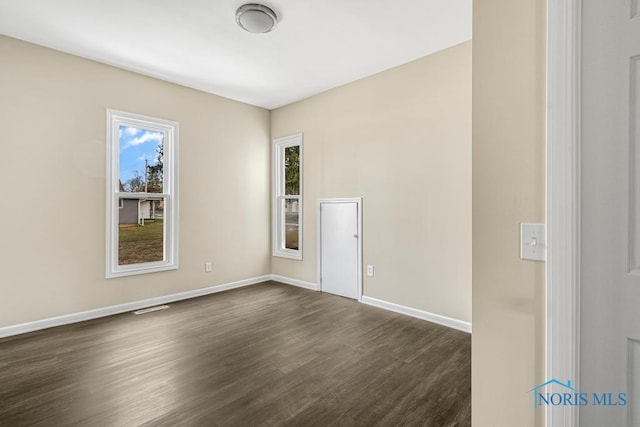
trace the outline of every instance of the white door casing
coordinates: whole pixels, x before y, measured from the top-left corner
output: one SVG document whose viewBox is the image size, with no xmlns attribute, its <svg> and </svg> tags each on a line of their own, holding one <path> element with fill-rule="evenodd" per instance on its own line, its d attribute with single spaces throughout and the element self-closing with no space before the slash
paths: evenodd
<svg viewBox="0 0 640 427">
<path fill-rule="evenodd" d="M 361 286 L 362 279 L 361 244 L 361 199 L 320 199 L 318 203 L 318 265 L 320 290 L 360 301 L 362 293 Z"/>
<path fill-rule="evenodd" d="M 571 380 L 575 382 L 578 377 L 579 363 L 580 209 L 580 109 L 581 0 L 547 0 L 547 79 L 546 214 L 547 230 L 545 368 L 545 379 Z M 574 406 L 545 406 L 545 423 L 546 427 L 578 427 L 578 408 Z"/>
</svg>

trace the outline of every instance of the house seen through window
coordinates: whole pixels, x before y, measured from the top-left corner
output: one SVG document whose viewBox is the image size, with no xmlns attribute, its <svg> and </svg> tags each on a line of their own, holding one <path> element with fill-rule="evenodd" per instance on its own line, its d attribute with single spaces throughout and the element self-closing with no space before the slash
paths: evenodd
<svg viewBox="0 0 640 427">
<path fill-rule="evenodd" d="M 119 191 L 125 193 L 145 193 L 145 198 L 120 195 L 121 208 L 119 213 L 118 264 L 123 265 L 162 261 L 164 257 L 164 213 L 165 199 L 161 195 L 163 188 L 163 133 L 124 125 L 119 126 L 119 151 L 120 155 L 119 174 Z"/>
</svg>

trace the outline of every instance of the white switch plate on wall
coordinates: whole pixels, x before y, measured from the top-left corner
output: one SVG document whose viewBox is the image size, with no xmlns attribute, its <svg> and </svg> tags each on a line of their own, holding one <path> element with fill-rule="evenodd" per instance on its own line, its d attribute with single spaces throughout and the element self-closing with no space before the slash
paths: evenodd
<svg viewBox="0 0 640 427">
<path fill-rule="evenodd" d="M 523 259 L 541 261 L 546 261 L 546 250 L 547 246 L 546 237 L 546 228 L 545 224 L 529 223 L 520 223 L 520 258 Z"/>
</svg>

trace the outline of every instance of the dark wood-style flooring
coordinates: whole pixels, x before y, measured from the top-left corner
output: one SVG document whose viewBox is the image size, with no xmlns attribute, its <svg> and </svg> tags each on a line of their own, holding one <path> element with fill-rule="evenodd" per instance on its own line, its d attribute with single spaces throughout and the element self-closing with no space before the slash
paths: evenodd
<svg viewBox="0 0 640 427">
<path fill-rule="evenodd" d="M 379 309 L 339 297 L 270 282 L 171 304 L 170 309 L 137 316 L 128 313 L 7 338 L 0 340 L 0 426 L 338 426 L 470 426 L 470 334 Z"/>
</svg>

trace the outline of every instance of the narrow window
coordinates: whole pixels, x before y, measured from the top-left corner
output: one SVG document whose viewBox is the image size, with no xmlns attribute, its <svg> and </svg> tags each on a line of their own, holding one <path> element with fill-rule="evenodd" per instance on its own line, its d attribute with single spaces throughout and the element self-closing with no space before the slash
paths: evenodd
<svg viewBox="0 0 640 427">
<path fill-rule="evenodd" d="M 302 254 L 302 133 L 273 140 L 274 148 L 274 193 L 273 232 L 274 240 L 273 255 L 301 260 Z"/>
<path fill-rule="evenodd" d="M 107 247 L 107 278 L 176 269 L 178 265 L 177 246 L 177 192 L 176 159 L 178 135 L 178 123 L 114 110 L 107 110 L 107 228 L 106 233 Z"/>
</svg>

